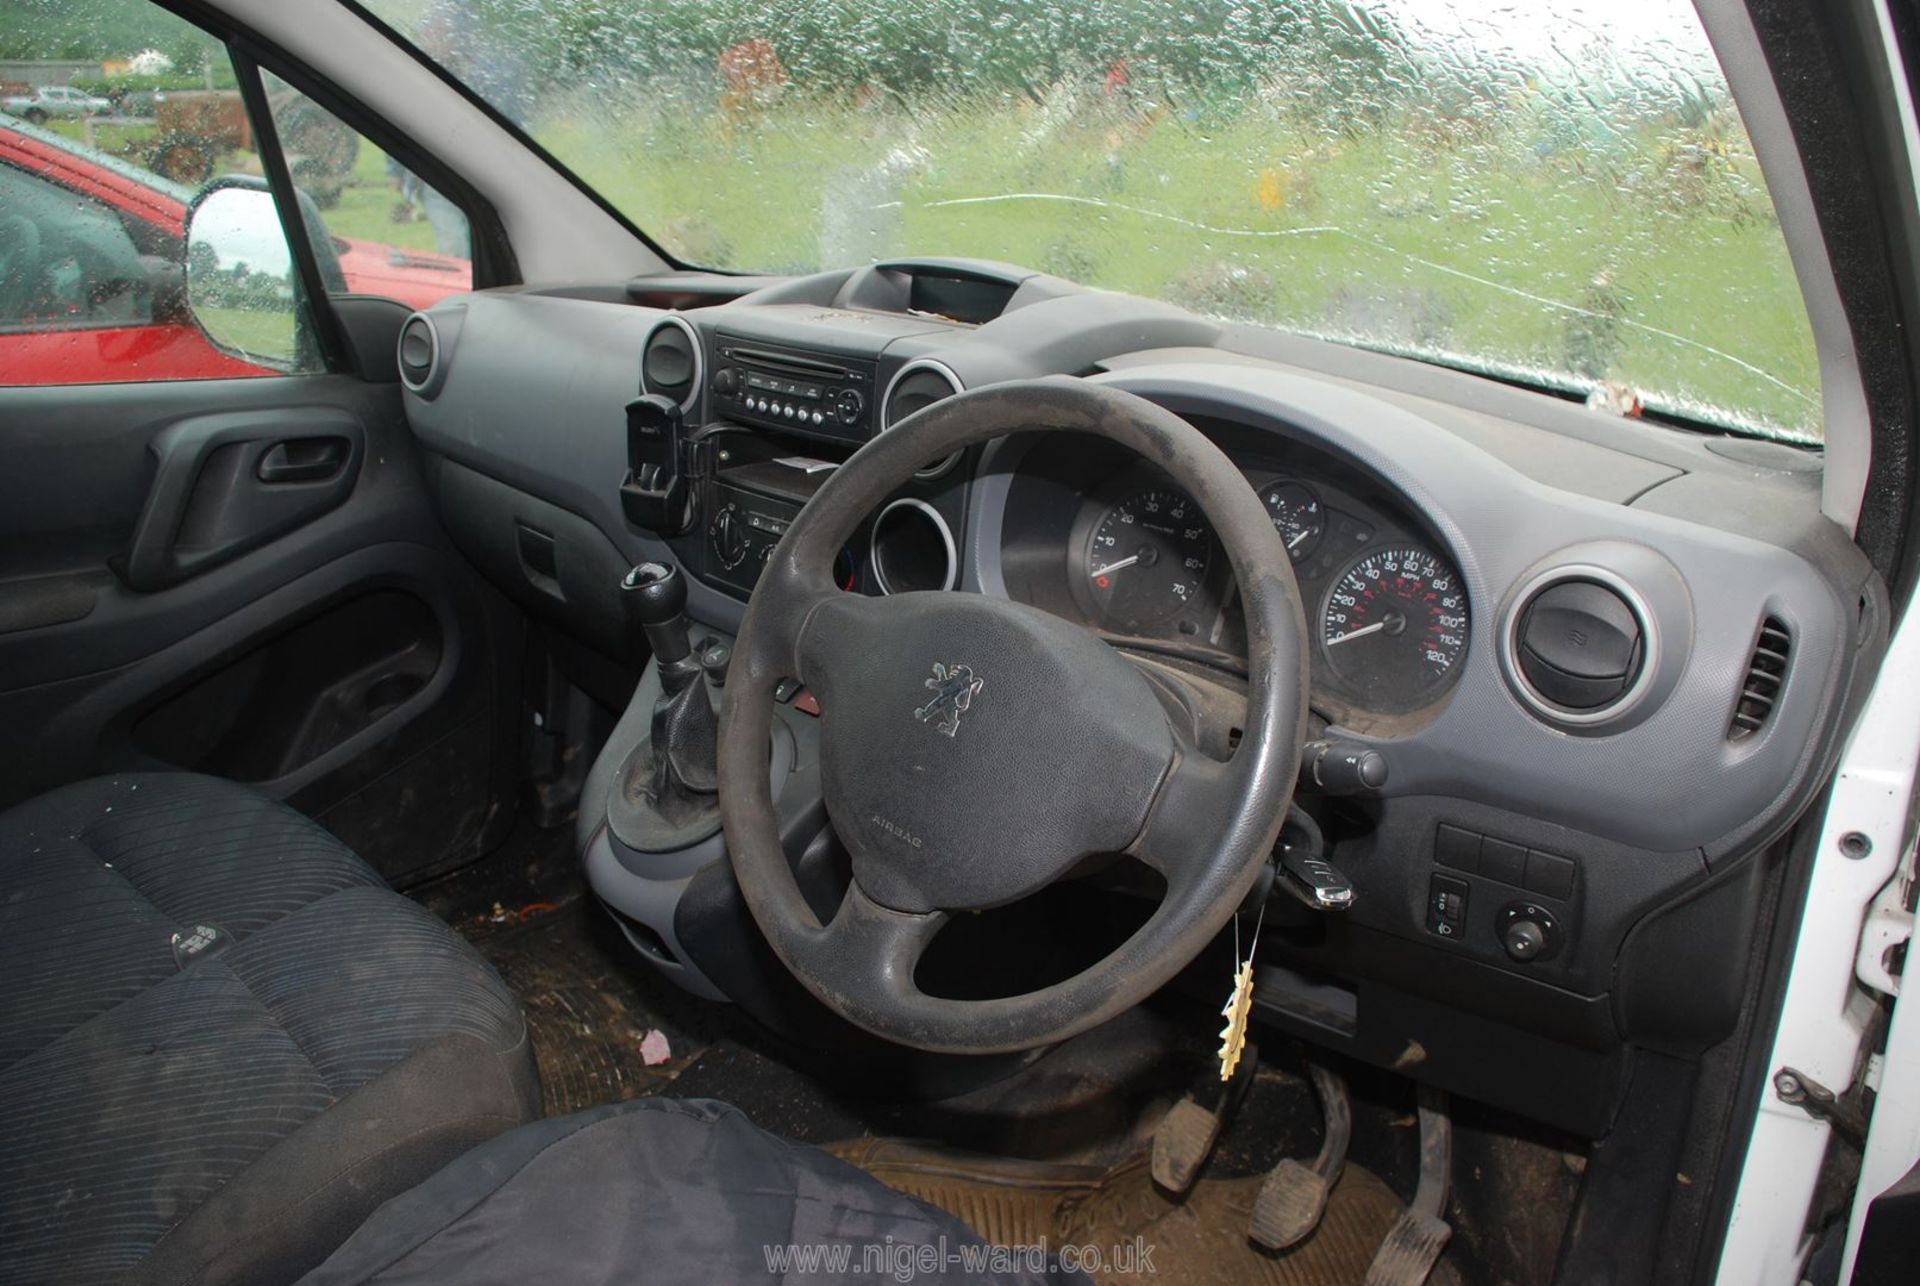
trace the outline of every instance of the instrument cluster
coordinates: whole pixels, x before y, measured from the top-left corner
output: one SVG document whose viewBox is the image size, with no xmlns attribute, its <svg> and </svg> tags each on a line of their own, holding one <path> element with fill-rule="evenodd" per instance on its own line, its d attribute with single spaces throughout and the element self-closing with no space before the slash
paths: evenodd
<svg viewBox="0 0 1920 1286">
<path fill-rule="evenodd" d="M 1345 719 L 1367 714 L 1398 718 L 1435 708 L 1457 681 L 1468 649 L 1473 608 L 1453 557 L 1400 498 L 1350 465 L 1296 446 L 1240 445 L 1230 427 L 1218 434 L 1266 509 L 1299 581 L 1309 631 L 1316 701 Z M 1064 545 L 1065 586 L 1041 585 L 1030 571 L 1036 560 L 1018 545 L 1037 522 L 1010 512 L 1006 566 L 1010 593 L 1054 610 L 1064 610 L 1119 640 L 1172 644 L 1198 655 L 1245 656 L 1245 637 L 1235 586 L 1217 535 L 1197 504 L 1167 477 L 1135 461 L 1095 454 L 1031 460 L 1036 474 L 1052 474 L 1051 489 L 1073 493 L 1072 523 L 1053 538 Z"/>
</svg>

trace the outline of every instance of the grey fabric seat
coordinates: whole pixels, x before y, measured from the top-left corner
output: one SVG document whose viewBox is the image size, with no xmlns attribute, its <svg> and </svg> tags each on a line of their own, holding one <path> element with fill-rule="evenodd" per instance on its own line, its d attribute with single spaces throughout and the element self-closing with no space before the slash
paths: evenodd
<svg viewBox="0 0 1920 1286">
<path fill-rule="evenodd" d="M 0 817 L 0 1283 L 134 1281 L 290 1282 L 325 1258 L 372 1210 L 469 1148 L 538 1114 L 538 1091 L 523 1014 L 493 971 L 443 923 L 386 887 L 373 871 L 317 825 L 259 794 L 210 778 L 159 773 L 98 779 L 51 792 Z"/>
<path fill-rule="evenodd" d="M 962 1222 L 817 1149 L 791 1143 L 760 1130 L 736 1109 L 715 1101 L 644 1099 L 526 1125 L 472 1150 L 414 1189 L 388 1202 L 299 1286 L 517 1286 L 532 1282 L 563 1282 L 573 1286 L 761 1282 L 774 1284 L 869 1279 L 995 1286 L 1030 1286 L 1061 1279 L 1041 1247 L 995 1253 Z"/>
</svg>

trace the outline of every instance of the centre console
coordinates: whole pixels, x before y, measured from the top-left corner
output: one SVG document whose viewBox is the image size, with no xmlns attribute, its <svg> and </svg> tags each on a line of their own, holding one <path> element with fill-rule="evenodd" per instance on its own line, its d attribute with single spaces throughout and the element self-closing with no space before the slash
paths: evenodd
<svg viewBox="0 0 1920 1286">
<path fill-rule="evenodd" d="M 681 314 L 665 318 L 650 333 L 642 363 L 643 394 L 627 405 L 627 473 L 620 490 L 628 522 L 664 538 L 690 576 L 739 600 L 749 597 L 771 553 L 805 504 L 848 456 L 897 419 L 959 389 L 959 379 L 937 363 L 892 352 L 898 342 L 937 325 L 924 319 L 835 312 L 823 343 L 820 311 L 769 307 L 711 329 Z M 834 581 L 855 592 L 881 593 L 950 588 L 958 582 L 965 478 L 946 461 L 920 475 L 867 523 L 835 558 Z M 807 333 L 807 344 L 793 342 L 788 331 Z"/>
<path fill-rule="evenodd" d="M 640 365 L 640 394 L 626 405 L 626 472 L 617 482 L 626 522 L 664 542 L 672 557 L 635 568 L 620 587 L 629 618 L 627 651 L 655 657 L 589 775 L 582 799 L 580 844 L 591 884 L 637 951 L 665 976 L 704 996 L 740 1000 L 754 988 L 733 945 L 750 925 L 720 934 L 703 951 L 690 926 L 711 924 L 716 902 L 733 898 L 709 766 L 730 641 L 715 622 L 678 617 L 695 582 L 742 602 L 749 598 L 774 550 L 806 505 L 851 455 L 898 418 L 959 389 L 959 378 L 944 369 L 936 382 L 915 378 L 930 363 L 893 349 L 900 340 L 953 327 L 920 316 L 776 305 L 728 311 L 726 324 L 716 326 L 696 313 L 663 316 L 648 332 Z M 832 579 L 847 592 L 877 594 L 953 588 L 958 578 L 967 481 L 965 469 L 945 468 L 918 476 L 867 519 L 834 558 Z M 795 680 L 777 699 L 770 759 L 772 795 L 794 862 L 822 881 L 843 858 L 826 826 L 819 782 L 817 706 Z"/>
</svg>

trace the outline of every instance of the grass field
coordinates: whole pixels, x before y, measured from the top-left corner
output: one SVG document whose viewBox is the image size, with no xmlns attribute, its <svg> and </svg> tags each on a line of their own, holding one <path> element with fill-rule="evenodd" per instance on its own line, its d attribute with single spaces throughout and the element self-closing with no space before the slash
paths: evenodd
<svg viewBox="0 0 1920 1286">
<path fill-rule="evenodd" d="M 295 351 L 295 323 L 292 309 L 220 307 L 203 304 L 196 307 L 196 315 L 210 336 L 218 343 L 249 359 L 269 365 L 287 366 L 293 362 Z"/>
<path fill-rule="evenodd" d="M 864 111 L 814 100 L 747 112 L 559 110 L 533 123 L 533 133 L 619 207 L 690 262 L 790 272 L 901 254 L 975 255 L 1051 271 L 1089 285 L 1165 298 L 1209 313 L 1584 382 L 1603 377 L 1642 390 L 1653 405 L 1807 439 L 1820 435 L 1815 348 L 1783 241 L 1739 126 L 1692 130 L 1648 124 L 1601 147 L 1516 128 L 1505 137 L 1445 138 L 1411 120 L 1350 136 L 1308 137 L 1251 114 L 1215 121 L 1078 109 L 1049 120 L 1046 108 L 950 105 L 931 111 Z"/>
<path fill-rule="evenodd" d="M 324 212 L 329 230 L 336 234 L 411 250 L 432 251 L 436 249 L 432 229 L 423 217 L 413 222 L 396 222 L 390 217 L 400 195 L 389 185 L 384 153 L 363 139 L 354 166 L 350 181 L 341 191 L 338 205 Z"/>
</svg>

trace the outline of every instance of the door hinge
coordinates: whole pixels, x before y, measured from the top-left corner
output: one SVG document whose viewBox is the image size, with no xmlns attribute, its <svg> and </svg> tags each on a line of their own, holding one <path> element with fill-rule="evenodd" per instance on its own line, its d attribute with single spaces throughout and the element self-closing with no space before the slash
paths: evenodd
<svg viewBox="0 0 1920 1286">
<path fill-rule="evenodd" d="M 1866 1119 L 1864 1111 L 1858 1103 L 1842 1097 L 1794 1068 L 1782 1067 L 1771 1079 L 1777 1097 L 1784 1103 L 1802 1108 L 1809 1116 L 1826 1123 L 1843 1138 L 1857 1147 L 1863 1145 L 1866 1135 Z"/>
</svg>

